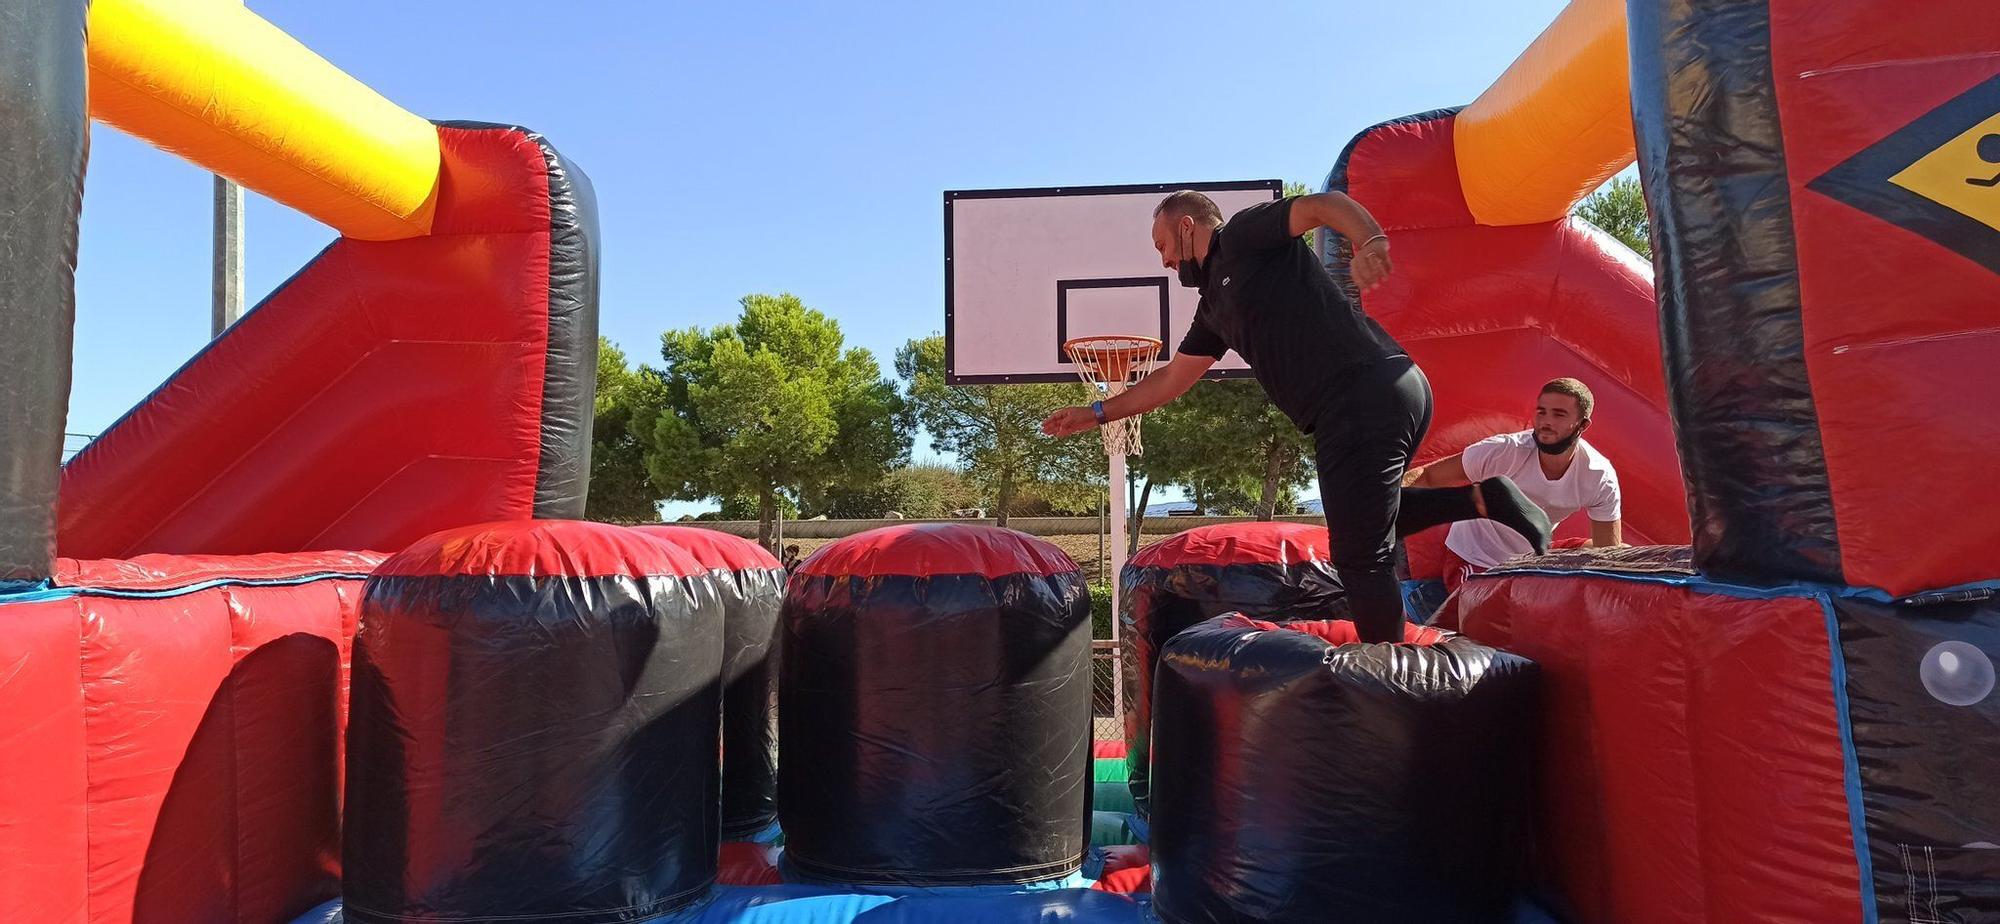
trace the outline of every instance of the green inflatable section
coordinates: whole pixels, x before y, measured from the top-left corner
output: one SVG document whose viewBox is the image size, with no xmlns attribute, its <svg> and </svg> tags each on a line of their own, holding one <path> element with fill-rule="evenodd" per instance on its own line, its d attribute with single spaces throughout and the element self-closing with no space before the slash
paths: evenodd
<svg viewBox="0 0 2000 924">
<path fill-rule="evenodd" d="M 1093 809 L 1101 813 L 1131 814 L 1136 810 L 1128 784 L 1122 780 L 1115 781 L 1099 781 L 1094 784 L 1093 793 Z"/>
<path fill-rule="evenodd" d="M 1112 758 L 1098 758 L 1094 760 L 1093 808 L 1091 842 L 1092 846 L 1110 846 L 1138 843 L 1138 838 L 1127 823 L 1135 809 L 1129 786 L 1126 760 L 1122 757 Z"/>
</svg>

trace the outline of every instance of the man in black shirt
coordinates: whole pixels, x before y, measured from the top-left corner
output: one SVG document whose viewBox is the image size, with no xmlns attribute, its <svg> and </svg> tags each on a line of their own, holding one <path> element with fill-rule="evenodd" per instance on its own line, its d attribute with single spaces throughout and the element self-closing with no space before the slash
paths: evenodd
<svg viewBox="0 0 2000 924">
<path fill-rule="evenodd" d="M 1358 243 L 1352 263 L 1353 279 L 1365 292 L 1392 273 L 1387 236 L 1364 208 L 1340 192 L 1291 197 L 1246 208 L 1224 223 L 1216 203 L 1197 191 L 1180 191 L 1165 198 L 1155 212 L 1151 237 L 1164 265 L 1203 296 L 1189 329 L 1171 362 L 1124 393 L 1088 407 L 1066 408 L 1049 416 L 1042 429 L 1053 436 L 1065 436 L 1162 406 L 1186 391 L 1231 347 L 1243 356 L 1270 399 L 1313 440 L 1332 562 L 1345 586 L 1362 641 L 1402 641 L 1402 604 L 1392 570 L 1395 537 L 1447 522 L 1485 516 L 1519 531 L 1538 552 L 1545 551 L 1551 528 L 1545 515 L 1504 477 L 1460 488 L 1401 488 L 1402 475 L 1431 422 L 1432 399 L 1428 380 L 1391 336 L 1349 301 L 1300 236 L 1323 225 Z"/>
</svg>

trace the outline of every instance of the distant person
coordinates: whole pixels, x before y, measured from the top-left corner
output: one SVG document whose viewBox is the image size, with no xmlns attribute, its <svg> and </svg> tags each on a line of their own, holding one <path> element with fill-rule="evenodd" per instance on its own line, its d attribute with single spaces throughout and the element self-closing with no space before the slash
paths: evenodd
<svg viewBox="0 0 2000 924">
<path fill-rule="evenodd" d="M 1175 356 L 1163 368 L 1108 401 L 1056 411 L 1043 422 L 1043 431 L 1061 437 L 1158 408 L 1185 392 L 1230 348 L 1243 357 L 1274 404 L 1302 431 L 1312 436 L 1332 559 L 1349 599 L 1358 633 L 1363 642 L 1395 642 L 1404 639 L 1403 605 L 1393 570 L 1395 537 L 1435 525 L 1486 516 L 1521 533 L 1532 548 L 1545 548 L 1551 528 L 1544 514 L 1504 477 L 1491 478 L 1474 487 L 1403 488 L 1402 477 L 1432 418 L 1432 395 L 1427 379 L 1396 341 L 1352 303 L 1300 237 L 1307 231 L 1328 226 L 1354 243 L 1351 276 L 1364 291 L 1378 285 L 1392 273 L 1388 236 L 1362 206 L 1340 192 L 1291 197 L 1250 206 L 1225 223 L 1217 204 L 1200 192 L 1183 190 L 1166 197 L 1153 212 L 1152 239 L 1164 266 L 1175 271 L 1182 285 L 1200 290 L 1201 302 Z"/>
<path fill-rule="evenodd" d="M 1546 515 L 1551 524 L 1559 524 L 1579 511 L 1586 511 L 1591 527 L 1590 547 L 1608 547 L 1622 545 L 1621 496 L 1617 475 L 1610 461 L 1582 437 L 1591 422 L 1595 399 L 1587 386 L 1575 378 L 1559 378 L 1545 384 L 1538 396 L 1533 429 L 1490 437 L 1467 447 L 1463 452 L 1410 472 L 1404 482 L 1413 487 L 1443 488 L 1493 477 L 1509 477 Z M 1486 521 L 1453 522 L 1445 540 L 1444 579 L 1447 592 L 1455 590 L 1466 577 L 1535 550 L 1517 534 Z"/>
<path fill-rule="evenodd" d="M 789 544 L 784 547 L 781 565 L 787 571 L 795 570 L 802 557 L 801 548 L 798 544 Z"/>
</svg>

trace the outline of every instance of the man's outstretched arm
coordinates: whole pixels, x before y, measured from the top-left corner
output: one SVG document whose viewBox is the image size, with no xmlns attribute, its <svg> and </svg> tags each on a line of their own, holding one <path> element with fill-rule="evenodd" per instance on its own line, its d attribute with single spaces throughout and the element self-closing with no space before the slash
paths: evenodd
<svg viewBox="0 0 2000 924">
<path fill-rule="evenodd" d="M 1421 467 L 1407 470 L 1402 485 L 1408 487 L 1451 487 L 1471 484 L 1471 480 L 1464 467 L 1462 454 L 1456 454 Z"/>
<path fill-rule="evenodd" d="M 1170 402 L 1191 388 L 1217 360 L 1211 357 L 1177 352 L 1167 364 L 1121 394 L 1108 399 L 1103 404 L 1108 421 L 1149 412 Z M 1042 431 L 1052 436 L 1062 437 L 1090 429 L 1098 425 L 1095 415 L 1089 407 L 1062 408 L 1043 421 Z"/>
</svg>

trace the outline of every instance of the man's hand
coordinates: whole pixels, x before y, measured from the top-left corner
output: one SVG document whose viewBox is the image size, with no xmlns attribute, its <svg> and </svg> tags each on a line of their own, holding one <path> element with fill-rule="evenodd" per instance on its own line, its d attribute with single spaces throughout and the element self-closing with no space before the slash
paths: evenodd
<svg viewBox="0 0 2000 924">
<path fill-rule="evenodd" d="M 1051 414 L 1043 421 L 1041 430 L 1046 434 L 1055 437 L 1066 437 L 1089 430 L 1098 426 L 1094 412 L 1088 407 L 1066 407 Z"/>
<path fill-rule="evenodd" d="M 1378 237 L 1363 245 L 1355 254 L 1351 268 L 1352 277 L 1362 292 L 1366 292 L 1381 284 L 1392 272 L 1388 239 Z"/>
</svg>

